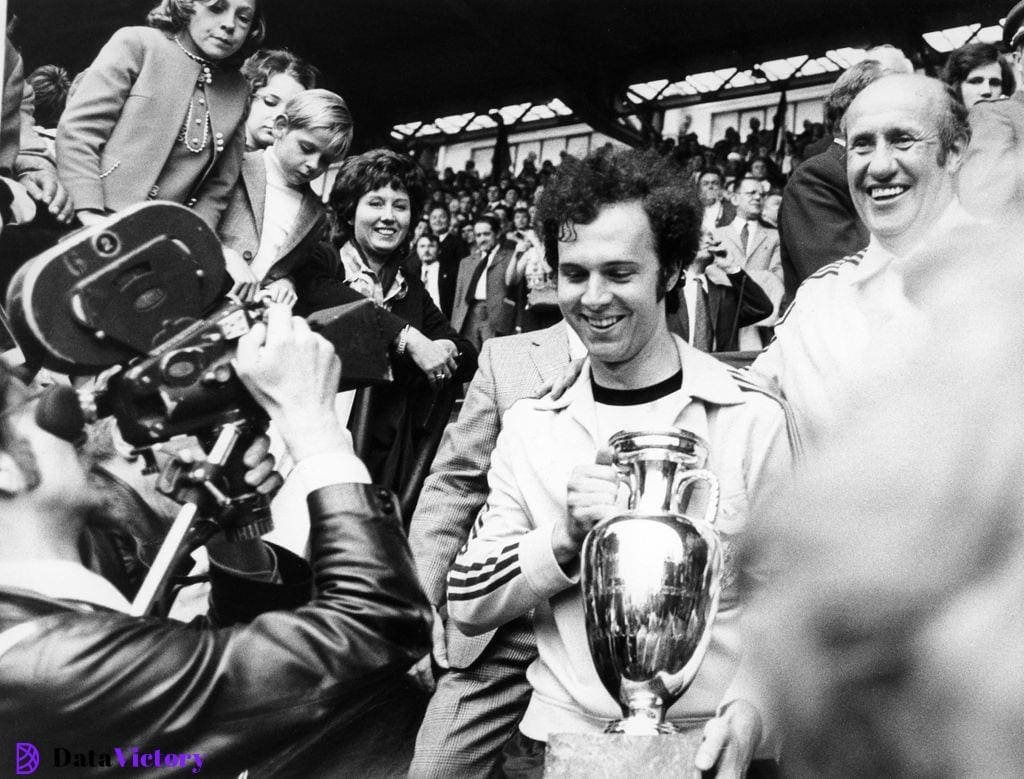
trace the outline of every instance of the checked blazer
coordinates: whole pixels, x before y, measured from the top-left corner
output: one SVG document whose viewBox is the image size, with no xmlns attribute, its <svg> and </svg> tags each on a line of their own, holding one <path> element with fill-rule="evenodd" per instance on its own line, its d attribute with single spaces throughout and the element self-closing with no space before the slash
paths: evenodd
<svg viewBox="0 0 1024 779">
<path fill-rule="evenodd" d="M 504 413 L 514 402 L 533 393 L 543 382 L 561 376 L 570 363 L 567 326 L 562 322 L 547 329 L 485 341 L 480 355 L 478 369 L 470 385 L 458 419 L 447 427 L 411 521 L 409 539 L 423 588 L 432 604 L 444 607 L 448 573 L 488 496 L 487 474 Z M 494 632 L 471 638 L 464 636 L 450 621 L 446 626 L 449 661 L 453 668 L 465 668 L 477 659 L 486 647 Z"/>
</svg>

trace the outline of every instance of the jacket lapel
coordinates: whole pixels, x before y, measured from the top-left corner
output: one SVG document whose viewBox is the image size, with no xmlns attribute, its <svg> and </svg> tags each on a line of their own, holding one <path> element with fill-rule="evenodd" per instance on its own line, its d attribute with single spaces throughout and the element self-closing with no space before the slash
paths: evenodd
<svg viewBox="0 0 1024 779">
<path fill-rule="evenodd" d="M 543 381 L 560 376 L 566 369 L 570 362 L 568 335 L 566 331 L 568 325 L 562 322 L 554 326 L 535 332 L 530 355 L 538 374 Z"/>
<path fill-rule="evenodd" d="M 246 154 L 243 159 L 242 177 L 252 208 L 253 216 L 257 230 L 257 236 L 261 236 L 263 231 L 266 189 L 267 183 L 264 153 Z"/>
<path fill-rule="evenodd" d="M 750 244 L 747 254 L 747 258 L 754 255 L 760 246 L 767 238 L 767 230 L 762 226 L 758 226 L 754 239 Z"/>
</svg>

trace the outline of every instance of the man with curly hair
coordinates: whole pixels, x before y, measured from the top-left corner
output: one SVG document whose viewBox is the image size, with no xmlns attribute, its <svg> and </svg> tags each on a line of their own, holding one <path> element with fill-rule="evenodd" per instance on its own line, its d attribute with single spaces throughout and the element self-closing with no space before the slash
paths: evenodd
<svg viewBox="0 0 1024 779">
<path fill-rule="evenodd" d="M 539 776 L 550 733 L 600 733 L 608 720 L 622 716 L 618 705 L 600 682 L 588 650 L 579 583 L 579 554 L 584 537 L 596 523 L 615 514 L 616 476 L 606 445 L 616 431 L 676 427 L 691 431 L 709 443 L 709 466 L 723 486 L 718 522 L 728 548 L 765 501 L 773 475 L 787 471 L 792 460 L 783 408 L 777 400 L 739 385 L 725 366 L 669 333 L 664 300 L 697 250 L 701 210 L 678 168 L 652 152 L 601 150 L 580 161 L 568 158 L 544 192 L 537 209 L 551 263 L 557 268 L 559 305 L 566 320 L 583 342 L 588 355 L 578 379 L 560 398 L 520 399 L 507 411 L 491 462 L 488 501 L 448 579 L 448 614 L 466 634 L 480 633 L 532 612 L 539 656 L 526 673 L 534 692 L 518 730 L 505 749 L 505 775 Z M 707 655 L 691 688 L 669 712 L 669 719 L 688 728 L 705 727 L 705 740 L 694 760 L 698 769 L 718 768 L 720 776 L 740 776 L 754 757 L 768 754 L 773 730 L 741 664 L 737 571 L 727 550 L 721 604 Z"/>
</svg>

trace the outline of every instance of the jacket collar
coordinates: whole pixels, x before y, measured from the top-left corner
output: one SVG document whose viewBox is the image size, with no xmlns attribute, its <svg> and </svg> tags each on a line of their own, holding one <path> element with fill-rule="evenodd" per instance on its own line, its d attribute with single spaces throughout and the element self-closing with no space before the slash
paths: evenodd
<svg viewBox="0 0 1024 779">
<path fill-rule="evenodd" d="M 130 605 L 124 597 L 110 582 L 77 563 L 61 560 L 28 560 L 0 564 L 0 587 L 28 590 L 50 598 L 88 603 L 124 613 L 129 613 Z"/>
<path fill-rule="evenodd" d="M 726 406 L 744 403 L 742 392 L 729 373 L 727 367 L 715 358 L 692 347 L 676 335 L 672 335 L 679 354 L 683 375 L 681 390 L 690 400 L 678 415 L 680 419 L 688 417 L 687 409 L 695 403 L 705 406 Z M 590 378 L 590 360 L 587 356 L 579 376 L 570 388 L 557 400 L 546 397 L 537 401 L 537 407 L 542 410 L 565 411 L 569 414 L 594 436 L 596 429 L 596 412 Z M 707 437 L 706 424 L 701 424 L 702 429 L 692 430 L 697 434 Z M 691 429 L 692 425 L 680 425 Z"/>
</svg>

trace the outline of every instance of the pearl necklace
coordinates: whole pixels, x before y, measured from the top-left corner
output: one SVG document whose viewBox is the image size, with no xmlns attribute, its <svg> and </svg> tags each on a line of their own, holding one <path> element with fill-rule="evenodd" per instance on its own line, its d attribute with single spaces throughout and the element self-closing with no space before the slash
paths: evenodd
<svg viewBox="0 0 1024 779">
<path fill-rule="evenodd" d="M 199 104 L 205 107 L 205 116 L 201 119 L 195 117 L 195 99 L 191 98 L 185 121 L 177 140 L 183 143 L 187 150 L 194 154 L 202 153 L 208 145 L 212 126 L 208 101 L 206 97 L 206 86 L 212 83 L 212 71 L 208 61 L 188 51 L 176 36 L 174 41 L 186 56 L 201 65 L 202 69 L 201 75 L 197 82 L 196 88 L 200 91 Z M 201 124 L 203 128 L 201 139 L 190 139 L 189 135 L 194 120 L 197 125 Z M 218 139 L 216 144 L 218 153 L 223 151 L 223 141 L 218 133 Z"/>
<path fill-rule="evenodd" d="M 183 45 L 178 37 L 174 37 L 174 41 L 187 57 L 200 64 L 202 70 L 202 74 L 199 80 L 199 86 L 202 87 L 206 84 L 212 84 L 212 72 L 209 61 L 191 52 Z"/>
</svg>

